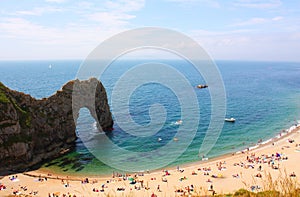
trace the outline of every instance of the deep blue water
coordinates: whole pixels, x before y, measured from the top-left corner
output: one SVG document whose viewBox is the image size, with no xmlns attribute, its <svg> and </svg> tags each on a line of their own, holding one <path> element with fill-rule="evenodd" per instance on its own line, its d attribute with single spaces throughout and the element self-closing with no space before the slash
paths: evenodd
<svg viewBox="0 0 300 197">
<path fill-rule="evenodd" d="M 94 141 L 89 141 L 91 136 L 100 139 L 94 151 L 98 151 L 101 157 L 110 157 L 119 158 L 115 161 L 119 166 L 134 159 L 125 154 L 118 154 L 118 146 L 125 150 L 141 154 L 159 149 L 167 145 L 176 135 L 178 129 L 182 127 L 188 137 L 194 128 L 189 128 L 187 124 L 196 117 L 196 112 L 200 109 L 200 120 L 192 141 L 188 143 L 188 148 L 170 165 L 176 165 L 200 160 L 199 149 L 211 120 L 211 98 L 209 89 L 196 89 L 196 85 L 206 83 L 201 75 L 187 62 L 179 60 L 160 60 L 160 62 L 170 65 L 187 78 L 197 97 L 199 109 L 189 109 L 191 116 L 180 125 L 174 124 L 177 120 L 182 119 L 181 105 L 177 94 L 190 96 L 186 88 L 180 89 L 179 83 L 179 92 L 175 92 L 171 89 L 161 84 L 153 82 L 146 83 L 132 91 L 127 104 L 120 93 L 113 94 L 114 89 L 123 73 L 137 64 L 146 62 L 139 60 L 115 61 L 104 73 L 100 78 L 106 89 L 114 118 L 116 120 L 116 114 L 121 117 L 120 124 L 125 124 L 132 133 L 123 130 L 116 121 L 113 132 L 106 135 L 117 147 L 113 147 L 104 141 L 105 135 L 98 132 L 95 126 L 95 121 L 91 117 L 87 109 L 82 109 L 78 120 L 77 131 L 78 136 L 84 138 L 85 144 L 78 138 L 76 150 L 65 156 L 48 163 L 44 166 L 62 172 L 84 174 L 103 174 L 110 173 L 114 170 L 92 156 L 84 146 L 90 143 L 93 147 Z M 236 123 L 224 123 L 221 134 L 212 150 L 204 156 L 209 158 L 236 151 L 253 145 L 260 139 L 266 140 L 274 136 L 282 130 L 291 126 L 300 118 L 300 63 L 282 62 L 218 61 L 216 63 L 223 79 L 226 95 L 226 117 L 235 117 Z M 66 61 L 0 61 L 0 81 L 10 88 L 30 94 L 37 98 L 47 97 L 55 93 L 64 84 L 68 81 L 76 78 L 79 67 L 82 62 L 78 60 L 72 60 Z M 164 107 L 166 116 L 165 120 L 161 119 L 162 127 L 156 131 L 150 130 L 140 130 L 130 124 L 126 124 L 130 117 L 135 123 L 145 127 L 151 122 L 153 118 L 162 116 L 161 111 L 154 111 L 152 118 L 148 109 L 157 102 Z M 149 166 L 145 166 L 144 170 L 165 159 L 163 155 L 149 155 Z M 159 73 L 161 78 L 177 85 L 180 80 L 176 77 L 167 75 L 167 73 Z M 144 77 L 144 75 L 136 75 L 125 82 L 128 87 Z M 144 72 L 154 76 L 159 74 L 151 69 Z M 116 103 L 123 103 L 128 106 L 128 111 L 121 106 L 113 105 Z M 177 153 L 178 149 L 169 149 L 168 156 Z M 184 139 L 178 139 L 178 147 Z M 136 137 L 136 133 L 145 135 Z M 116 97 L 114 102 L 112 96 Z M 136 165 L 140 165 L 137 160 Z"/>
</svg>

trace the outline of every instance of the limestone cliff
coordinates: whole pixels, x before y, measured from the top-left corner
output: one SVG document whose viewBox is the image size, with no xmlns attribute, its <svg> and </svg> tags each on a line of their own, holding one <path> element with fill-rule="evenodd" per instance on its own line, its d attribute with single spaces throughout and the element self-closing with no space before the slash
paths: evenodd
<svg viewBox="0 0 300 197">
<path fill-rule="evenodd" d="M 16 169 L 19 170 L 27 168 L 58 155 L 64 150 L 72 148 L 76 139 L 76 122 L 80 108 L 85 107 L 91 110 L 91 115 L 97 120 L 104 131 L 111 130 L 113 125 L 112 117 L 108 103 L 105 89 L 100 81 L 94 78 L 84 81 L 75 80 L 67 83 L 51 97 L 38 100 L 26 94 L 11 90 L 4 86 L 0 81 L 0 171 Z M 73 94 L 73 89 L 76 90 L 76 94 Z"/>
</svg>

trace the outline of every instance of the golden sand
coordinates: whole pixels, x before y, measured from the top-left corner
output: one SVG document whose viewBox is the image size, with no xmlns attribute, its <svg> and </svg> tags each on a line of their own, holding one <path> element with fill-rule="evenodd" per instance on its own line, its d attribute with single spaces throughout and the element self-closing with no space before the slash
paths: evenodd
<svg viewBox="0 0 300 197">
<path fill-rule="evenodd" d="M 0 179 L 0 183 L 5 185 L 6 189 L 0 191 L 0 196 L 5 196 L 17 192 L 34 196 L 48 196 L 68 194 L 74 195 L 78 197 L 87 196 L 150 196 L 154 195 L 159 196 L 178 196 L 190 194 L 190 196 L 201 195 L 207 195 L 216 192 L 217 194 L 232 193 L 242 188 L 255 191 L 260 191 L 264 189 L 268 173 L 275 180 L 281 176 L 295 174 L 297 176 L 292 178 L 299 182 L 300 172 L 299 164 L 300 162 L 300 131 L 299 127 L 285 135 L 259 146 L 252 150 L 247 150 L 234 154 L 230 154 L 206 161 L 186 165 L 178 169 L 174 168 L 152 172 L 141 176 L 133 174 L 129 175 L 123 179 L 123 177 L 88 177 L 89 183 L 82 183 L 83 177 L 68 177 L 60 175 L 53 175 L 49 176 L 48 173 L 40 170 L 6 176 Z M 17 179 L 11 181 L 12 176 L 17 177 Z M 132 185 L 130 180 L 134 180 L 136 183 Z M 46 181 L 44 177 L 48 177 Z"/>
</svg>

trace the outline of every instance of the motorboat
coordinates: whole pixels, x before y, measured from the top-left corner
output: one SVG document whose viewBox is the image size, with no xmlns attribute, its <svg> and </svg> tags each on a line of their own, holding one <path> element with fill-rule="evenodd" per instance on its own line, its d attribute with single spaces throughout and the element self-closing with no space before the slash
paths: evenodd
<svg viewBox="0 0 300 197">
<path fill-rule="evenodd" d="M 197 84 L 197 88 L 201 89 L 206 88 L 208 88 L 208 85 L 204 84 L 206 85 L 200 85 L 202 84 L 198 85 Z"/>
<path fill-rule="evenodd" d="M 181 125 L 183 121 L 181 120 L 177 120 L 175 123 L 175 125 Z"/>
<path fill-rule="evenodd" d="M 228 122 L 235 122 L 235 119 L 233 118 L 225 118 L 225 121 Z"/>
</svg>

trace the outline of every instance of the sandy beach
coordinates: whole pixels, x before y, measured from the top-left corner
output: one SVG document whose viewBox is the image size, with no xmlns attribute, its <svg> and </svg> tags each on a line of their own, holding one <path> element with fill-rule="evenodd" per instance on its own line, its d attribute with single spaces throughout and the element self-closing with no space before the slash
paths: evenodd
<svg viewBox="0 0 300 197">
<path fill-rule="evenodd" d="M 277 136 L 270 140 L 263 142 L 256 146 L 248 149 L 209 160 L 168 169 L 142 174 L 129 174 L 125 176 L 105 177 L 69 177 L 53 174 L 39 170 L 5 176 L 0 179 L 1 187 L 0 196 L 6 196 L 12 194 L 25 194 L 35 196 L 75 196 L 79 197 L 88 196 L 175 196 L 191 195 L 190 196 L 232 193 L 242 188 L 252 191 L 262 191 L 265 187 L 267 176 L 270 172 L 273 180 L 286 176 L 299 183 L 300 169 L 297 165 L 300 161 L 300 126 L 298 125 L 282 132 Z"/>
</svg>

